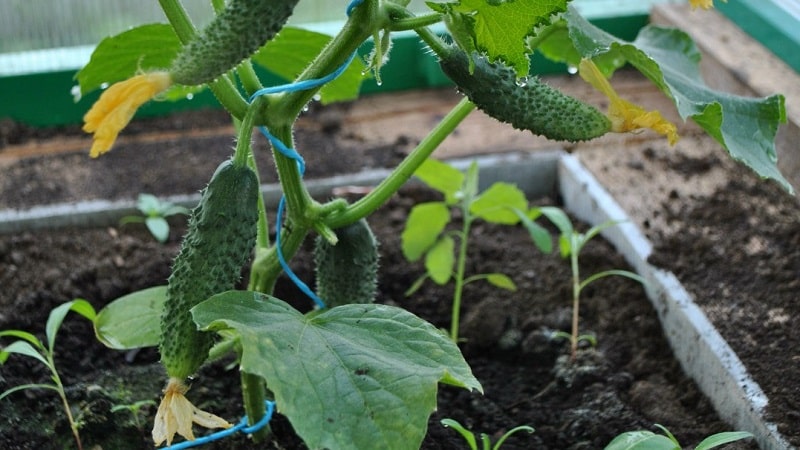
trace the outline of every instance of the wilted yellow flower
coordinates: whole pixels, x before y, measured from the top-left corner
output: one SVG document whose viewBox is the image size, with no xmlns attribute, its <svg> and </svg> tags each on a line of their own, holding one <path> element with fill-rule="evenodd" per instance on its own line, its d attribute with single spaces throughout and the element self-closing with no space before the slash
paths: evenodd
<svg viewBox="0 0 800 450">
<path fill-rule="evenodd" d="M 163 397 L 156 414 L 152 435 L 155 445 L 159 446 L 165 440 L 169 446 L 176 433 L 189 440 L 195 440 L 192 430 L 193 423 L 208 428 L 230 428 L 232 425 L 223 419 L 213 414 L 200 410 L 189 401 L 184 395 L 188 389 L 180 379 L 170 378 Z"/>
<path fill-rule="evenodd" d="M 118 134 L 130 121 L 140 106 L 168 88 L 172 84 L 171 75 L 167 72 L 149 72 L 151 73 L 140 74 L 121 82 L 115 83 L 105 91 L 85 115 L 83 130 L 89 133 L 94 133 L 94 138 L 90 153 L 90 157 L 96 157 L 110 150 Z"/>
<path fill-rule="evenodd" d="M 670 145 L 674 145 L 679 138 L 675 125 L 664 119 L 658 111 L 647 111 L 639 106 L 620 98 L 606 78 L 595 64 L 589 59 L 583 59 L 578 67 L 581 77 L 599 91 L 606 95 L 610 101 L 608 115 L 612 125 L 612 132 L 627 132 L 645 128 L 649 128 L 667 137 Z"/>
</svg>

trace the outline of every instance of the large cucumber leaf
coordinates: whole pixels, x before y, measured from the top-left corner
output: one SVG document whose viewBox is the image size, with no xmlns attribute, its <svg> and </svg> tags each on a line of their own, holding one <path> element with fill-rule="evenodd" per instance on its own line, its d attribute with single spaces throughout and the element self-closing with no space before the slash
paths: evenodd
<svg viewBox="0 0 800 450">
<path fill-rule="evenodd" d="M 530 51 L 526 39 L 535 35 L 537 27 L 548 23 L 555 14 L 565 11 L 568 0 L 517 0 L 513 1 L 461 0 L 456 4 L 449 4 L 453 10 L 466 15 L 471 19 L 465 22 L 472 25 L 476 47 L 480 50 L 486 52 L 492 61 L 501 60 L 514 69 L 520 77 L 528 75 L 530 64 L 529 55 Z"/>
<path fill-rule="evenodd" d="M 731 157 L 745 164 L 762 177 L 775 180 L 791 193 L 792 187 L 779 171 L 777 165 L 777 154 L 774 141 L 779 124 L 787 122 L 783 95 L 774 95 L 760 99 L 743 97 L 712 89 L 705 84 L 699 70 L 700 52 L 687 34 L 679 30 L 650 26 L 643 28 L 633 42 L 621 40 L 597 28 L 570 7 L 564 16 L 567 22 L 572 43 L 580 56 L 584 58 L 595 58 L 604 54 L 603 59 L 617 66 L 623 60 L 634 66 L 668 96 L 673 100 L 681 117 L 685 120 L 691 118 L 730 153 Z M 607 73 L 613 67 L 605 67 Z M 567 61 L 576 65 L 578 61 Z"/>
<path fill-rule="evenodd" d="M 275 397 L 278 411 L 288 417 L 294 428 L 310 448 L 351 449 L 418 449 L 425 434 L 429 416 L 436 407 L 437 384 L 441 382 L 469 389 L 482 390 L 456 345 L 431 324 L 400 308 L 377 304 L 352 304 L 336 307 L 312 317 L 303 315 L 281 300 L 262 294 L 243 291 L 230 291 L 215 296 L 192 309 L 195 322 L 206 331 L 232 329 L 239 334 L 242 347 L 241 370 L 264 378 Z"/>
</svg>

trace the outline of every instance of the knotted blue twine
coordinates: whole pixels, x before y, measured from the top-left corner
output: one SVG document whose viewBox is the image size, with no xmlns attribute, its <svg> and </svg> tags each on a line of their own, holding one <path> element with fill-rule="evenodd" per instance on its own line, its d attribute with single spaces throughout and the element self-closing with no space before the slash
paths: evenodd
<svg viewBox="0 0 800 450">
<path fill-rule="evenodd" d="M 260 96 L 274 93 L 287 92 L 293 92 L 311 89 L 328 83 L 343 73 L 357 55 L 354 51 L 344 64 L 340 66 L 333 72 L 321 78 L 305 80 L 298 82 L 269 87 L 258 90 L 250 97 L 250 103 Z M 281 238 L 280 228 L 283 221 L 283 216 L 285 208 L 285 196 L 281 196 L 277 210 L 276 225 L 277 229 L 275 243 L 278 259 L 282 269 L 294 284 L 315 303 L 318 308 L 325 309 L 325 304 L 290 268 L 281 250 Z M 265 126 L 258 126 L 259 130 L 269 141 L 276 150 L 285 156 L 296 161 L 300 175 L 303 176 L 305 172 L 305 162 L 301 155 L 295 150 L 286 146 L 281 140 L 272 135 Z"/>
<path fill-rule="evenodd" d="M 252 94 L 249 100 L 251 103 L 259 96 L 276 93 L 287 92 L 295 92 L 319 87 L 335 79 L 344 72 L 356 56 L 357 52 L 353 52 L 348 59 L 333 72 L 321 78 L 304 80 L 297 82 L 263 88 Z M 280 228 L 283 222 L 283 216 L 285 209 L 285 196 L 282 196 L 279 202 L 276 219 L 276 231 L 275 245 L 280 266 L 292 282 L 321 309 L 325 309 L 325 303 L 291 270 L 281 250 L 281 238 Z M 305 162 L 301 155 L 295 150 L 286 146 L 282 141 L 273 136 L 265 126 L 258 126 L 259 130 L 269 141 L 276 150 L 285 156 L 296 161 L 300 175 L 303 176 L 305 172 Z M 356 6 L 362 4 L 364 0 L 353 0 L 348 6 L 346 12 L 348 17 Z"/>
<path fill-rule="evenodd" d="M 206 444 L 232 435 L 237 432 L 241 432 L 245 434 L 251 434 L 263 428 L 270 421 L 274 411 L 275 403 L 268 400 L 265 402 L 266 410 L 264 417 L 252 426 L 247 426 L 248 422 L 248 418 L 245 414 L 236 426 L 234 426 L 191 441 L 185 441 L 171 446 L 165 447 L 161 450 L 181 450 Z"/>
</svg>

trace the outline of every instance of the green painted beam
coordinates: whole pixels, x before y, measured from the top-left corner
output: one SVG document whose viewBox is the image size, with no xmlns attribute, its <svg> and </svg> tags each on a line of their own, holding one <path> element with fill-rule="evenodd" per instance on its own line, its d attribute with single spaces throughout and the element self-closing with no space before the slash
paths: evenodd
<svg viewBox="0 0 800 450">
<path fill-rule="evenodd" d="M 800 33 L 797 28 L 800 24 L 800 20 L 779 6 L 775 0 L 728 0 L 727 3 L 719 1 L 715 2 L 715 7 L 732 21 L 793 68 L 796 72 L 800 72 Z"/>
</svg>

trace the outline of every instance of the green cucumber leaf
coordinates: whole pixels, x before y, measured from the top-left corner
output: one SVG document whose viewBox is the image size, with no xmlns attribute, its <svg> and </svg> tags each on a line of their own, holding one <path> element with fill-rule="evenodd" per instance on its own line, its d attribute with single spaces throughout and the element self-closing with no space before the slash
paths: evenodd
<svg viewBox="0 0 800 450">
<path fill-rule="evenodd" d="M 429 415 L 435 410 L 438 382 L 469 389 L 482 390 L 456 345 L 437 328 L 403 309 L 379 304 L 351 304 L 339 306 L 312 317 L 303 315 L 281 300 L 262 294 L 243 291 L 229 291 L 210 298 L 192 309 L 194 320 L 203 329 L 213 331 L 231 329 L 238 333 L 242 347 L 241 370 L 264 378 L 274 395 L 278 411 L 287 417 L 295 430 L 309 448 L 366 449 L 418 449 L 426 432 Z"/>
<path fill-rule="evenodd" d="M 515 70 L 520 77 L 528 76 L 530 65 L 529 55 L 531 51 L 527 43 L 527 38 L 535 35 L 536 28 L 549 23 L 554 15 L 565 11 L 568 0 L 522 0 L 508 1 L 462 0 L 456 4 L 451 5 L 453 10 L 466 14 L 472 19 L 468 23 L 474 27 L 475 42 L 478 49 L 486 52 L 491 61 L 502 60 L 507 65 Z"/>
<path fill-rule="evenodd" d="M 673 100 L 681 117 L 685 120 L 691 118 L 730 153 L 731 157 L 754 170 L 760 177 L 774 179 L 790 193 L 794 189 L 778 170 L 775 137 L 779 124 L 787 122 L 783 95 L 774 95 L 760 99 L 743 97 L 711 89 L 704 83 L 699 68 L 700 52 L 687 34 L 679 30 L 648 26 L 641 30 L 635 41 L 630 42 L 619 39 L 595 27 L 571 8 L 564 16 L 568 22 L 569 32 L 576 49 L 583 58 L 591 58 L 610 53 L 616 56 L 610 60 L 623 59 L 635 67 Z"/>
<path fill-rule="evenodd" d="M 181 45 L 171 26 L 167 24 L 154 23 L 138 26 L 114 36 L 103 39 L 94 50 L 89 62 L 76 75 L 81 95 L 110 84 L 127 79 L 140 72 L 151 70 L 165 70 L 169 68 Z M 178 100 L 203 88 L 196 87 L 175 86 L 158 97 L 167 100 Z"/>
<path fill-rule="evenodd" d="M 528 202 L 524 193 L 514 184 L 502 182 L 496 182 L 475 198 L 469 206 L 469 210 L 473 215 L 491 223 L 506 224 L 513 225 L 519 223 L 520 218 L 513 210 L 527 210 L 528 206 Z"/>
<path fill-rule="evenodd" d="M 99 341 L 112 349 L 123 350 L 159 345 L 160 335 L 160 322 L 166 295 L 167 285 L 148 288 L 128 294 L 113 301 L 99 311 L 94 322 L 95 334 Z"/>
<path fill-rule="evenodd" d="M 403 231 L 401 235 L 401 245 L 404 256 L 411 262 L 419 260 L 437 241 L 441 232 L 445 229 L 451 218 L 449 209 L 444 202 L 427 202 L 415 205 L 410 211 Z"/>
<path fill-rule="evenodd" d="M 325 45 L 330 41 L 331 36 L 295 27 L 284 27 L 278 35 L 253 55 L 251 59 L 257 64 L 288 81 L 294 80 L 320 52 Z M 361 84 L 365 78 L 364 74 L 366 67 L 361 59 L 355 58 L 345 71 L 337 78 L 326 85 L 319 91 L 321 104 L 327 104 L 340 101 L 352 100 L 358 97 Z"/>
</svg>

